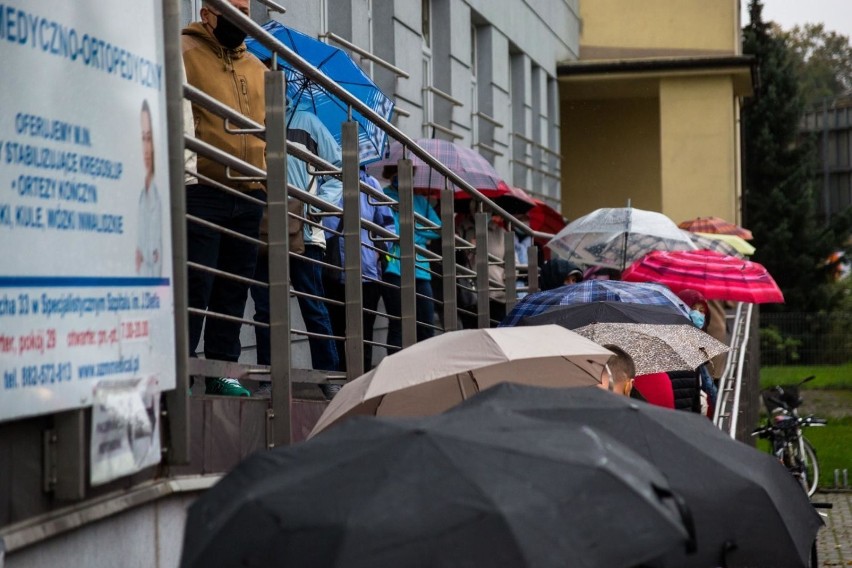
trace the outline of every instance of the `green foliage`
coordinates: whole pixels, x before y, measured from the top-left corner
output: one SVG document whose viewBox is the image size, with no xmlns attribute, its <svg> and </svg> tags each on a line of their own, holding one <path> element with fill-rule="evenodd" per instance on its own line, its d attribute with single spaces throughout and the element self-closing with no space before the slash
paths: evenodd
<svg viewBox="0 0 852 568">
<path fill-rule="evenodd" d="M 800 358 L 798 350 L 802 343 L 801 341 L 788 336 L 784 337 L 777 327 L 773 326 L 769 326 L 760 329 L 760 348 L 762 356 L 768 357 L 772 361 L 782 364 L 791 364 L 797 362 Z"/>
<path fill-rule="evenodd" d="M 783 39 L 789 47 L 794 70 L 799 84 L 803 101 L 807 108 L 818 104 L 825 98 L 833 98 L 842 94 L 852 88 L 852 46 L 848 37 L 839 33 L 826 30 L 823 23 L 797 26 L 787 32 L 774 27 L 773 33 Z"/>
<path fill-rule="evenodd" d="M 829 305 L 830 296 L 821 264 L 840 240 L 833 231 L 817 228 L 814 183 L 816 160 L 814 145 L 808 141 L 798 143 L 798 128 L 804 108 L 795 67 L 795 59 L 783 38 L 773 35 L 769 25 L 762 21 L 762 4 L 760 0 L 751 0 L 749 7 L 751 22 L 744 29 L 743 52 L 757 57 L 760 87 L 755 97 L 746 103 L 743 113 L 743 132 L 745 147 L 744 222 L 754 234 L 757 251 L 754 259 L 766 266 L 784 292 L 786 303 L 784 311 L 817 312 Z M 780 308 L 767 306 L 770 311 Z"/>
</svg>

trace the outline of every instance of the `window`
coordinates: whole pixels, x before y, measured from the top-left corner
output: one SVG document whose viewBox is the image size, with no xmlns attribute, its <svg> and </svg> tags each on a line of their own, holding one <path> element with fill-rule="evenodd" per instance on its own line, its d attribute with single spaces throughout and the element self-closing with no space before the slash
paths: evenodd
<svg viewBox="0 0 852 568">
<path fill-rule="evenodd" d="M 431 49 L 431 0 L 421 0 L 422 13 L 421 11 L 422 21 L 421 33 L 424 46 Z"/>
</svg>

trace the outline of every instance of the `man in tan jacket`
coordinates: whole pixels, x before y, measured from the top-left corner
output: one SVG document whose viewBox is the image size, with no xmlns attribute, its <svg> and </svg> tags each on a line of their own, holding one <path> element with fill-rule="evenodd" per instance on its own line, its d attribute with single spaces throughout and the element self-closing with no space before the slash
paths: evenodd
<svg viewBox="0 0 852 568">
<path fill-rule="evenodd" d="M 258 123 L 265 123 L 264 75 L 266 68 L 258 59 L 246 51 L 244 40 L 246 34 L 224 15 L 205 2 L 200 9 L 200 21 L 192 23 L 182 31 L 182 53 L 188 83 Z M 258 239 L 266 192 L 264 183 L 256 181 L 236 181 L 229 179 L 225 166 L 199 154 L 197 158 L 198 183 L 186 187 L 187 214 L 254 239 Z M 254 277 L 258 246 L 190 220 L 187 229 L 187 261 L 247 278 Z M 189 307 L 239 317 L 243 316 L 247 294 L 247 284 L 215 276 L 207 272 L 190 268 L 188 284 Z M 249 134 L 233 134 L 226 131 L 223 118 L 194 103 L 192 110 L 196 138 L 212 145 L 254 166 L 265 169 L 265 141 Z M 241 352 L 239 337 L 240 324 L 209 316 L 204 327 L 204 352 L 206 358 L 225 361 L 238 361 Z M 206 393 L 233 396 L 249 396 L 249 392 L 237 380 L 228 378 L 211 378 L 206 381 Z M 189 315 L 189 350 L 192 357 L 198 345 L 204 320 L 203 316 Z M 248 17 L 249 0 L 230 0 L 231 4 Z M 223 190 L 221 184 L 242 194 L 235 195 Z M 239 172 L 233 171 L 231 176 L 240 176 Z"/>
</svg>

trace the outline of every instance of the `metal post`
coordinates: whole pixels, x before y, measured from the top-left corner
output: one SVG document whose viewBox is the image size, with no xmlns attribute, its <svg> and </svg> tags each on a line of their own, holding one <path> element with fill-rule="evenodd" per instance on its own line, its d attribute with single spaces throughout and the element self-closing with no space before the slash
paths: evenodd
<svg viewBox="0 0 852 568">
<path fill-rule="evenodd" d="M 458 329 L 457 294 L 455 247 L 454 206 L 453 191 L 446 188 L 442 195 L 440 204 L 442 251 L 442 278 L 443 300 L 443 319 L 445 331 L 452 331 Z"/>
<path fill-rule="evenodd" d="M 517 289 L 516 284 L 517 280 L 515 256 L 514 237 L 514 233 L 510 225 L 509 230 L 503 232 L 503 245 L 504 250 L 503 258 L 505 298 L 505 310 L 507 315 L 515 305 L 517 296 Z"/>
<path fill-rule="evenodd" d="M 290 380 L 291 364 L 289 292 L 289 251 L 286 131 L 285 121 L 286 89 L 284 73 L 280 70 L 272 70 L 265 73 L 267 164 L 268 239 L 270 318 L 270 378 L 272 383 L 271 434 L 267 442 L 269 447 L 291 444 L 291 413 L 292 393 Z"/>
<path fill-rule="evenodd" d="M 490 307 L 489 303 L 490 293 L 488 263 L 488 225 L 491 214 L 478 211 L 474 216 L 476 241 L 475 246 L 475 254 L 476 260 L 475 264 L 476 276 L 478 328 L 490 328 Z"/>
<path fill-rule="evenodd" d="M 535 245 L 531 245 L 528 250 L 528 293 L 531 293 L 539 291 L 538 252 L 538 247 Z"/>
<path fill-rule="evenodd" d="M 402 347 L 407 347 L 416 343 L 416 298 L 414 233 L 413 200 L 413 166 L 411 160 L 404 159 L 398 161 L 398 179 L 400 243 L 400 267 L 401 287 L 400 291 L 401 311 Z"/>
<path fill-rule="evenodd" d="M 172 243 L 172 291 L 174 303 L 176 389 L 165 393 L 166 418 L 168 422 L 168 439 L 165 446 L 167 462 L 172 465 L 188 464 L 190 459 L 189 387 L 188 362 L 188 304 L 186 214 L 184 177 L 183 78 L 180 66 L 175 63 L 181 61 L 180 34 L 180 3 L 176 0 L 162 0 L 165 66 L 166 115 L 168 134 L 169 193 Z"/>
<path fill-rule="evenodd" d="M 361 249 L 360 234 L 361 230 L 358 128 L 357 122 L 347 121 L 342 124 L 342 157 L 343 209 L 342 226 L 344 234 L 344 266 L 346 331 L 345 350 L 347 377 L 348 381 L 364 374 L 363 315 Z"/>
</svg>

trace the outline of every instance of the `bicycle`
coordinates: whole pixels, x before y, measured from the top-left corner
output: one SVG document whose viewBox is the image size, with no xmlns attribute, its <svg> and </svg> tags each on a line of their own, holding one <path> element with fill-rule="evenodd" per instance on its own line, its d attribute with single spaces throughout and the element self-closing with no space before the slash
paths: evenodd
<svg viewBox="0 0 852 568">
<path fill-rule="evenodd" d="M 816 491 L 819 477 L 819 466 L 816 451 L 803 434 L 803 428 L 815 426 L 825 426 L 828 421 L 811 415 L 803 417 L 797 413 L 803 401 L 800 395 L 800 386 L 816 378 L 812 375 L 805 378 L 795 385 L 777 385 L 760 392 L 768 414 L 766 424 L 754 430 L 751 434 L 770 441 L 773 455 L 783 464 L 798 481 L 809 497 Z"/>
</svg>

